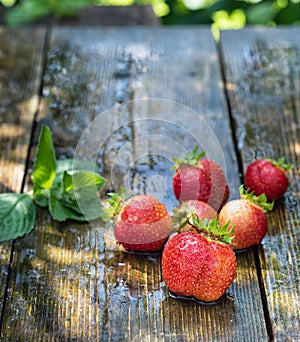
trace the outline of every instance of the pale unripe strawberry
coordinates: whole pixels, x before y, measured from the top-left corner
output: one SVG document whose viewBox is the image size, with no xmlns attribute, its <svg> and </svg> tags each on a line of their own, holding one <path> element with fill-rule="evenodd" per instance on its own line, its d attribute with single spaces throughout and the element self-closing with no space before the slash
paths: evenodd
<svg viewBox="0 0 300 342">
<path fill-rule="evenodd" d="M 245 191 L 243 185 L 240 188 L 240 199 L 230 201 L 224 205 L 219 214 L 219 222 L 221 225 L 230 221 L 229 227 L 234 227 L 234 237 L 230 243 L 230 245 L 234 250 L 248 248 L 254 245 L 259 244 L 267 233 L 268 223 L 266 211 L 273 209 L 273 203 L 268 203 L 265 195 L 256 196 L 252 193 Z"/>
</svg>

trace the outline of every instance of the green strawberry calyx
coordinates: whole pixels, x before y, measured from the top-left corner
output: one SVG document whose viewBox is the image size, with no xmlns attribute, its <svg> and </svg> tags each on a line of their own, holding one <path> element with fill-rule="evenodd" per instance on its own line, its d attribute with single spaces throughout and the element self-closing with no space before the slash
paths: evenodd
<svg viewBox="0 0 300 342">
<path fill-rule="evenodd" d="M 118 216 L 125 204 L 126 189 L 123 187 L 120 188 L 120 194 L 112 192 L 107 194 L 110 198 L 109 198 L 104 201 L 101 216 L 101 218 L 105 221 L 113 220 Z"/>
<path fill-rule="evenodd" d="M 195 146 L 192 152 L 187 152 L 185 156 L 185 159 L 182 159 L 172 158 L 172 160 L 174 163 L 174 164 L 171 168 L 171 170 L 177 170 L 181 165 L 196 166 L 201 166 L 199 163 L 199 159 L 203 158 L 205 155 L 205 151 L 198 153 L 198 146 Z"/>
<path fill-rule="evenodd" d="M 183 202 L 179 208 L 174 208 L 173 211 L 174 214 L 172 218 L 174 223 L 174 230 L 180 233 L 193 230 L 200 234 L 204 235 L 208 238 L 215 241 L 219 241 L 225 243 L 230 244 L 234 236 L 234 227 L 229 228 L 230 222 L 228 221 L 224 226 L 220 226 L 217 215 L 213 220 L 206 219 L 202 220 L 195 213 L 193 209 L 189 207 Z"/>
<path fill-rule="evenodd" d="M 258 207 L 263 211 L 265 212 L 270 211 L 273 209 L 274 205 L 274 201 L 270 202 L 269 203 L 265 194 L 262 194 L 258 196 L 255 195 L 254 192 L 250 192 L 249 190 L 245 189 L 244 185 L 241 185 L 239 188 L 240 197 L 249 201 Z"/>
<path fill-rule="evenodd" d="M 271 158 L 266 159 L 268 158 L 264 159 L 267 160 L 273 165 L 279 167 L 285 171 L 286 172 L 287 172 L 293 168 L 293 165 L 291 164 L 287 164 L 285 163 L 285 159 L 286 158 L 282 157 L 277 160 L 274 160 Z"/>
<path fill-rule="evenodd" d="M 229 221 L 222 226 L 219 224 L 217 216 L 211 220 L 205 219 L 201 221 L 199 217 L 197 215 L 193 214 L 189 220 L 189 222 L 192 226 L 196 228 L 199 233 L 204 235 L 211 240 L 229 244 L 231 243 L 234 237 L 234 226 L 230 228 L 230 221 Z"/>
</svg>

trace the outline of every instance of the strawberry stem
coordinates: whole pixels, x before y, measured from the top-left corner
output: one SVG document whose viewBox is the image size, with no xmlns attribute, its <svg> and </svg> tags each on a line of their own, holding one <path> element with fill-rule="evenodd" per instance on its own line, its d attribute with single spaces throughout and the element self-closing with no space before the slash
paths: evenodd
<svg viewBox="0 0 300 342">
<path fill-rule="evenodd" d="M 125 203 L 125 201 L 126 191 L 124 187 L 121 187 L 120 192 L 120 194 L 114 193 L 108 193 L 108 196 L 110 196 L 110 198 L 104 201 L 102 210 L 101 217 L 104 221 L 113 220 L 121 211 Z"/>
<path fill-rule="evenodd" d="M 274 205 L 274 201 L 271 202 L 271 203 L 267 201 L 267 198 L 265 194 L 262 194 L 258 196 L 254 195 L 254 192 L 250 192 L 250 191 L 245 189 L 244 185 L 241 185 L 239 188 L 240 197 L 249 201 L 260 208 L 262 210 L 265 212 L 270 211 L 273 209 Z"/>
<path fill-rule="evenodd" d="M 271 161 L 272 165 L 277 166 L 281 168 L 285 171 L 287 172 L 293 168 L 293 165 L 291 164 L 287 164 L 285 163 L 285 159 L 286 158 L 282 157 L 277 160 L 278 161 L 271 159 L 273 158 L 265 159 L 266 160 Z"/>
<path fill-rule="evenodd" d="M 184 202 L 182 202 L 179 208 L 173 208 L 173 212 L 174 214 L 172 217 L 174 224 L 174 230 L 180 232 L 182 232 L 188 230 L 187 227 L 189 225 L 189 221 L 193 214 L 193 210 L 187 206 Z"/>
<path fill-rule="evenodd" d="M 209 239 L 220 241 L 224 243 L 230 244 L 234 237 L 234 226 L 230 228 L 229 225 L 230 225 L 230 221 L 229 221 L 221 227 L 219 223 L 217 216 L 213 219 L 211 220 L 205 219 L 201 221 L 197 215 L 193 214 L 191 218 L 189 219 L 189 223 L 196 228 L 199 232 L 199 233 L 203 233 L 206 237 L 211 238 Z"/>
<path fill-rule="evenodd" d="M 174 164 L 171 168 L 171 170 L 176 170 L 182 165 L 197 166 L 199 165 L 198 161 L 205 156 L 205 151 L 198 153 L 198 146 L 195 146 L 192 152 L 187 152 L 185 156 L 185 159 L 182 159 L 172 158 L 172 160 L 174 163 Z"/>
</svg>

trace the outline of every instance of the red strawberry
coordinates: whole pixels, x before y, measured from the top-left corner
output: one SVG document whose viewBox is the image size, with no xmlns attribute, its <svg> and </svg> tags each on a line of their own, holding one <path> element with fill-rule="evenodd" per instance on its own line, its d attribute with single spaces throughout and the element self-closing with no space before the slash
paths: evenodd
<svg viewBox="0 0 300 342">
<path fill-rule="evenodd" d="M 206 203 L 201 201 L 195 200 L 189 200 L 185 202 L 182 202 L 178 208 L 173 209 L 174 214 L 173 216 L 173 220 L 175 223 L 175 230 L 180 231 L 186 231 L 191 230 L 192 227 L 189 221 L 192 216 L 195 215 L 202 221 L 206 219 L 211 220 L 219 216 L 216 210 Z"/>
<path fill-rule="evenodd" d="M 228 244 L 213 239 L 223 236 L 226 237 L 233 232 L 227 233 L 228 228 L 228 224 L 223 227 L 219 226 L 217 218 L 210 221 L 207 220 L 201 221 L 194 216 L 192 223 L 200 229 L 198 233 L 189 231 L 177 234 L 170 239 L 163 250 L 162 259 L 162 276 L 164 281 L 171 292 L 179 296 L 193 297 L 199 301 L 208 302 L 212 302 L 218 300 L 226 291 L 236 276 L 236 259 L 235 254 Z M 212 234 L 210 238 L 204 235 L 208 233 Z"/>
<path fill-rule="evenodd" d="M 257 197 L 252 193 L 245 191 L 243 186 L 241 185 L 240 190 L 241 199 L 233 200 L 224 205 L 219 214 L 219 223 L 222 225 L 229 221 L 230 221 L 229 227 L 234 227 L 234 237 L 229 245 L 234 249 L 244 249 L 260 243 L 266 234 L 268 225 L 266 213 L 265 212 L 273 209 L 273 203 L 268 203 L 265 195 L 263 194 Z"/>
<path fill-rule="evenodd" d="M 103 219 L 111 219 L 112 217 L 117 215 L 114 225 L 114 234 L 118 243 L 128 250 L 135 251 L 152 252 L 160 250 L 164 245 L 173 229 L 173 221 L 166 208 L 162 203 L 152 196 L 144 194 L 131 197 L 126 203 L 124 190 L 121 195 L 111 194 L 111 200 L 108 201 L 109 206 L 104 211 Z"/>
<path fill-rule="evenodd" d="M 277 161 L 270 159 L 255 160 L 248 165 L 245 175 L 245 184 L 246 188 L 254 192 L 256 196 L 258 196 L 264 193 L 269 201 L 276 200 L 280 199 L 284 194 L 288 188 L 289 182 L 287 175 L 287 171 L 289 171 L 293 166 L 285 163 L 284 158 L 281 158 Z"/>
<path fill-rule="evenodd" d="M 200 159 L 205 156 L 205 152 L 198 154 L 197 152 L 198 148 L 196 146 L 192 152 L 193 153 L 186 153 L 186 160 L 174 159 L 176 172 L 175 173 L 172 180 L 173 191 L 176 198 L 181 201 L 192 200 L 190 199 L 206 202 L 216 210 L 223 206 L 229 197 L 229 189 L 223 172 L 220 166 L 215 161 L 208 159 Z"/>
</svg>

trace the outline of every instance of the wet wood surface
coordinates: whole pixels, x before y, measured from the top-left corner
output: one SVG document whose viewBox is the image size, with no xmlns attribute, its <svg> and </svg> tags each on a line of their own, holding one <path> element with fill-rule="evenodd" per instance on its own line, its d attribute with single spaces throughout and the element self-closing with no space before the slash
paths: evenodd
<svg viewBox="0 0 300 342">
<path fill-rule="evenodd" d="M 18 30 L 5 30 L 0 27 L 0 141 L 1 150 L 0 163 L 0 192 L 22 192 L 30 142 L 31 133 L 34 122 L 34 117 L 38 109 L 39 93 L 39 89 L 41 85 L 42 73 L 45 30 L 41 29 L 28 30 L 24 31 Z M 1 298 L 0 305 L 2 311 L 6 291 L 6 287 L 11 266 L 12 242 L 8 242 L 0 245 L 0 260 L 1 265 L 0 282 L 0 294 Z M 34 39 L 35 43 L 31 43 Z M 28 39 L 30 35 L 31 40 Z"/>
<path fill-rule="evenodd" d="M 237 35 L 232 32 L 225 32 L 222 36 L 221 44 L 223 52 L 227 87 L 234 120 L 236 124 L 236 136 L 244 170 L 249 162 L 255 158 L 266 158 L 270 157 L 277 159 L 281 156 L 285 156 L 286 160 L 294 166 L 290 173 L 290 185 L 287 193 L 283 200 L 276 203 L 275 209 L 269 216 L 269 231 L 259 250 L 259 257 L 268 310 L 273 330 L 275 340 L 286 341 L 298 341 L 300 336 L 299 317 L 300 310 L 299 285 L 299 226 L 300 222 L 299 201 L 299 181 L 300 97 L 300 43 L 299 28 L 276 30 L 246 30 Z M 235 41 L 233 45 L 233 36 Z"/>
<path fill-rule="evenodd" d="M 299 341 L 299 156 L 300 136 L 299 132 L 300 54 L 299 29 L 256 29 L 223 32 L 218 46 L 214 41 L 208 27 L 136 28 L 75 28 L 61 27 L 50 30 L 28 28 L 20 30 L 0 29 L 0 44 L 1 192 L 25 192 L 31 189 L 30 175 L 41 125 L 46 123 L 52 131 L 57 157 L 87 159 L 98 164 L 107 183 L 103 192 L 125 186 L 130 193 L 151 193 L 163 201 L 170 212 L 177 204 L 171 189 L 171 157 L 198 144 L 207 150 L 208 156 L 216 158 L 226 172 L 232 199 L 237 198 L 245 167 L 254 157 L 284 157 L 295 166 L 290 172 L 291 185 L 284 198 L 269 216 L 269 232 L 262 244 L 243 253 L 237 254 L 238 276 L 222 299 L 212 306 L 171 298 L 161 276 L 160 253 L 141 255 L 126 252 L 115 243 L 111 225 L 100 220 L 86 223 L 59 223 L 52 220 L 47 210 L 38 208 L 37 226 L 33 232 L 21 239 L 0 245 L 1 251 L 1 341 L 295 341 Z"/>
</svg>

